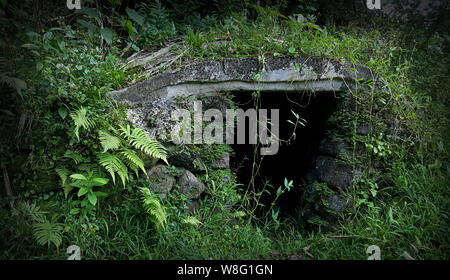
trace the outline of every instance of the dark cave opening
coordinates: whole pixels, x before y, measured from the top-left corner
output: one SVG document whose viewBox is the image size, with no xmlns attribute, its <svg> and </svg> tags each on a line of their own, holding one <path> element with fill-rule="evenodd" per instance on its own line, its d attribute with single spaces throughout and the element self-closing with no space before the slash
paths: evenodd
<svg viewBox="0 0 450 280">
<path fill-rule="evenodd" d="M 261 191 L 267 181 L 272 187 L 266 186 L 271 194 L 264 193 L 259 201 L 267 207 L 275 200 L 277 188 L 284 185 L 285 177 L 288 181 L 293 180 L 294 187 L 280 196 L 276 202 L 276 206 L 279 207 L 281 213 L 289 215 L 295 215 L 302 193 L 302 188 L 306 183 L 305 177 L 309 169 L 314 167 L 310 165 L 318 149 L 320 141 L 325 138 L 328 129 L 327 120 L 337 108 L 339 99 L 338 93 L 322 92 L 309 93 L 305 92 L 265 92 L 260 94 L 260 108 L 269 110 L 268 116 L 270 120 L 270 109 L 279 109 L 279 134 L 281 140 L 292 139 L 288 142 L 280 142 L 278 152 L 274 155 L 261 156 L 258 149 L 256 153 L 256 162 L 260 165 L 259 170 L 254 177 L 254 187 L 255 191 Z M 253 161 L 255 150 L 255 145 L 247 144 L 233 144 L 234 154 L 231 159 L 231 168 L 236 172 L 238 183 L 242 184 L 244 190 L 248 187 L 252 177 Z M 234 92 L 232 101 L 241 109 L 245 110 L 255 108 L 254 101 L 251 93 L 243 92 Z M 289 120 L 296 121 L 293 111 L 304 120 L 304 126 L 299 125 L 294 132 L 294 126 Z M 248 120 L 246 120 L 246 130 L 248 130 Z M 295 137 L 290 136 L 295 132 Z"/>
</svg>

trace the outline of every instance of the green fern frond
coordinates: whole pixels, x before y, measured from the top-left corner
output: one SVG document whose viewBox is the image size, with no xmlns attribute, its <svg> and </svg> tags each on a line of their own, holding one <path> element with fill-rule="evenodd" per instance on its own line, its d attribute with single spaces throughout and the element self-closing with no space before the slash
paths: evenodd
<svg viewBox="0 0 450 280">
<path fill-rule="evenodd" d="M 63 167 L 64 168 L 55 168 L 55 172 L 57 173 L 61 180 L 63 186 L 67 181 L 68 177 L 70 173 L 70 171 Z"/>
<path fill-rule="evenodd" d="M 196 217 L 192 216 L 189 216 L 183 219 L 183 223 L 191 225 L 196 226 L 200 225 L 201 223 Z"/>
<path fill-rule="evenodd" d="M 103 130 L 100 130 L 98 133 L 100 142 L 105 152 L 109 150 L 114 150 L 119 148 L 121 143 L 121 141 L 118 137 L 114 136 Z"/>
<path fill-rule="evenodd" d="M 146 154 L 154 158 L 161 159 L 167 163 L 167 154 L 165 149 L 163 145 L 158 142 L 157 140 L 150 138 L 148 134 L 143 130 L 141 128 L 137 128 L 131 129 L 129 125 L 125 127 L 121 126 L 120 128 L 121 134 L 133 147 L 140 150 Z"/>
<path fill-rule="evenodd" d="M 144 165 L 144 163 L 136 153 L 135 151 L 127 149 L 124 149 L 124 150 L 120 152 L 120 154 L 124 160 L 127 165 L 137 173 L 138 169 L 136 168 L 138 168 L 144 172 L 144 174 L 146 173 Z"/>
<path fill-rule="evenodd" d="M 25 217 L 30 218 L 31 221 L 36 222 L 43 221 L 45 218 L 46 211 L 41 210 L 39 206 L 37 206 L 35 202 L 31 203 L 24 201 L 22 201 L 17 203 L 16 207 L 12 208 L 12 214 L 13 216 L 18 215 Z"/>
<path fill-rule="evenodd" d="M 23 97 L 22 94 L 22 90 L 27 88 L 27 85 L 25 81 L 21 79 L 13 77 L 12 77 L 8 74 L 12 74 L 8 71 L 8 61 L 5 57 L 1 56 L 0 57 L 0 85 L 4 84 L 16 90 L 21 97 Z"/>
<path fill-rule="evenodd" d="M 72 159 L 76 165 L 77 165 L 85 161 L 85 160 L 77 151 L 73 151 L 69 150 L 67 151 L 66 151 L 63 157 L 66 158 Z"/>
<path fill-rule="evenodd" d="M 55 172 L 57 173 L 61 180 L 61 186 L 64 190 L 65 197 L 66 199 L 68 195 L 73 188 L 68 182 L 69 175 L 71 172 L 65 168 L 64 167 L 62 168 L 55 168 Z"/>
<path fill-rule="evenodd" d="M 123 165 L 123 167 L 117 170 L 117 172 L 122 181 L 124 187 L 125 185 L 126 187 L 126 183 L 129 179 L 128 169 L 126 165 L 122 163 Z"/>
<path fill-rule="evenodd" d="M 126 124 L 128 125 L 126 127 L 122 126 L 119 127 L 121 128 L 119 128 L 121 136 L 125 138 L 126 139 L 130 139 L 131 135 L 131 130 L 130 125 Z"/>
<path fill-rule="evenodd" d="M 75 125 L 75 136 L 76 134 L 78 141 L 79 139 L 79 129 L 82 128 L 88 130 L 94 127 L 95 125 L 95 121 L 91 119 L 87 116 L 87 109 L 83 107 L 80 107 L 79 109 L 71 113 L 70 115 Z"/>
<path fill-rule="evenodd" d="M 60 232 L 61 228 L 60 224 L 56 223 L 52 223 L 46 220 L 41 222 L 33 224 L 33 234 L 35 239 L 39 245 L 43 245 L 48 244 L 49 247 L 52 242 L 56 247 L 60 246 L 62 242 L 62 238 Z"/>
<path fill-rule="evenodd" d="M 5 57 L 1 56 L 0 57 L 0 72 L 5 72 L 7 67 L 6 68 L 7 64 L 7 59 Z"/>
<path fill-rule="evenodd" d="M 102 153 L 98 155 L 100 165 L 106 169 L 110 174 L 113 180 L 113 181 L 115 185 L 115 173 L 117 173 L 121 179 L 124 186 L 126 185 L 126 181 L 128 181 L 128 169 L 127 167 L 118 156 L 113 154 L 107 153 Z"/>
<path fill-rule="evenodd" d="M 24 88 L 25 90 L 27 86 L 26 82 L 18 78 L 12 77 L 7 76 L 3 74 L 0 74 L 0 85 L 3 84 L 5 84 L 10 87 L 15 89 L 21 97 L 22 95 L 22 91 Z"/>
<path fill-rule="evenodd" d="M 151 139 L 145 131 L 139 128 L 134 128 L 130 136 L 130 142 L 135 148 L 139 149 L 148 155 L 154 158 L 162 159 L 167 163 L 166 156 L 167 158 L 166 151 L 163 145 L 158 142 L 157 140 Z"/>
<path fill-rule="evenodd" d="M 141 197 L 143 205 L 144 208 L 147 213 L 157 229 L 158 230 L 163 229 L 167 221 L 166 213 L 165 210 L 161 204 L 156 196 L 153 196 L 148 188 L 140 188 L 141 193 L 142 195 Z"/>
</svg>

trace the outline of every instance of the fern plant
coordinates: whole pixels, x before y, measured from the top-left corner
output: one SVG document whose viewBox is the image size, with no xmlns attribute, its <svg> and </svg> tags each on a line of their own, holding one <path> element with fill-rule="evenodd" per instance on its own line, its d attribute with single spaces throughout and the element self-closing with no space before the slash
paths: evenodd
<svg viewBox="0 0 450 280">
<path fill-rule="evenodd" d="M 39 206 L 37 206 L 35 202 L 31 203 L 25 201 L 21 201 L 16 204 L 16 206 L 11 209 L 12 211 L 12 216 L 19 216 L 24 217 L 24 219 L 20 219 L 21 221 L 30 222 L 38 222 L 44 219 L 47 212 L 42 210 L 41 210 Z"/>
<path fill-rule="evenodd" d="M 62 232 L 62 224 L 54 222 L 57 216 L 52 216 L 52 221 L 48 221 L 46 217 L 47 212 L 40 209 L 41 208 L 35 204 L 37 203 L 19 202 L 14 212 L 13 210 L 13 215 L 21 215 L 20 213 L 26 217 L 27 225 L 29 222 L 32 226 L 33 235 L 36 241 L 39 245 L 43 245 L 47 244 L 49 248 L 52 243 L 58 248 L 62 242 L 61 230 Z"/>
<path fill-rule="evenodd" d="M 116 174 L 119 175 L 124 186 L 129 179 L 128 170 L 129 169 L 135 172 L 137 177 L 140 169 L 145 174 L 146 174 L 143 160 L 133 148 L 144 154 L 157 159 L 161 159 L 167 163 L 167 156 L 165 148 L 157 141 L 149 137 L 145 131 L 139 128 L 131 128 L 128 124 L 126 127 L 122 126 L 120 128 L 120 135 L 115 135 L 103 130 L 99 131 L 99 139 L 104 151 L 98 155 L 100 165 L 108 171 L 115 183 Z"/>
<path fill-rule="evenodd" d="M 197 217 L 192 216 L 188 216 L 184 218 L 183 221 L 184 224 L 191 225 L 196 227 L 200 225 L 201 223 L 202 225 L 201 221 L 196 218 Z"/>
<path fill-rule="evenodd" d="M 104 150 L 103 152 L 107 152 L 109 150 L 114 150 L 120 147 L 121 141 L 121 139 L 117 137 L 112 135 L 106 131 L 104 130 L 100 130 L 98 134 L 99 134 L 99 139 Z"/>
<path fill-rule="evenodd" d="M 63 156 L 63 158 L 72 159 L 74 163 L 78 165 L 79 164 L 85 161 L 85 160 L 77 151 L 67 150 Z"/>
<path fill-rule="evenodd" d="M 27 86 L 26 82 L 21 79 L 15 77 L 11 77 L 7 72 L 7 61 L 5 57 L 0 56 L 0 85 L 6 85 L 16 90 L 18 94 L 22 97 L 22 90 L 23 90 L 27 88 Z"/>
<path fill-rule="evenodd" d="M 68 178 L 70 173 L 70 171 L 64 167 L 59 167 L 55 169 L 55 170 L 59 177 L 61 181 L 61 186 L 64 190 L 65 199 L 67 197 L 69 193 L 73 188 L 68 182 Z"/>
<path fill-rule="evenodd" d="M 102 153 L 98 155 L 99 160 L 99 164 L 107 170 L 110 174 L 113 180 L 114 185 L 115 183 L 115 174 L 117 173 L 121 179 L 124 186 L 125 186 L 129 178 L 128 174 L 128 170 L 127 166 L 126 166 L 118 155 L 109 153 Z"/>
<path fill-rule="evenodd" d="M 167 221 L 165 209 L 163 207 L 156 196 L 153 196 L 148 188 L 140 188 L 141 194 L 141 198 L 143 205 L 144 210 L 146 211 L 149 216 L 150 220 L 152 221 L 155 226 L 157 230 L 161 230 L 165 225 Z"/>
<path fill-rule="evenodd" d="M 79 129 L 82 128 L 88 130 L 94 127 L 95 125 L 95 120 L 92 119 L 87 116 L 87 109 L 84 107 L 80 107 L 79 109 L 71 113 L 70 116 L 74 122 L 75 126 L 75 130 L 74 131 L 77 138 L 79 141 Z"/>
<path fill-rule="evenodd" d="M 117 174 L 125 187 L 129 179 L 129 171 L 133 171 L 138 177 L 141 170 L 146 175 L 144 163 L 140 155 L 146 155 L 156 159 L 161 159 L 167 163 L 167 159 L 166 151 L 163 145 L 156 140 L 149 137 L 145 131 L 139 128 L 131 128 L 130 125 L 122 126 L 117 130 L 105 121 L 100 119 L 96 120 L 88 116 L 88 111 L 86 107 L 81 107 L 70 114 L 75 126 L 74 132 L 78 140 L 80 140 L 79 130 L 83 127 L 87 132 L 97 127 L 98 131 L 98 139 L 103 149 L 102 153 L 97 153 L 98 164 L 106 170 L 110 175 L 115 185 Z M 72 159 L 76 165 L 86 161 L 83 157 L 75 151 L 67 151 L 63 157 Z M 62 185 L 65 186 L 65 190 L 69 190 L 70 186 L 66 184 L 66 179 L 67 175 L 57 171 L 62 181 Z M 103 123 L 103 127 L 99 126 Z"/>
<path fill-rule="evenodd" d="M 163 43 L 177 35 L 177 30 L 174 22 L 171 20 L 169 11 L 162 5 L 160 1 L 156 1 L 155 3 L 148 4 L 144 3 L 140 3 L 139 13 L 145 16 L 145 20 L 142 25 L 142 29 L 137 32 L 140 34 L 139 39 L 139 45 L 158 45 Z"/>
<path fill-rule="evenodd" d="M 120 126 L 121 135 L 126 139 L 127 139 L 134 148 L 139 149 L 146 154 L 154 158 L 161 159 L 168 164 L 167 159 L 166 151 L 163 145 L 156 140 L 149 137 L 147 133 L 143 129 L 137 128 L 131 129 L 129 125 L 125 126 L 127 127 Z"/>
<path fill-rule="evenodd" d="M 62 238 L 61 233 L 62 228 L 61 224 L 48 221 L 47 219 L 44 219 L 39 222 L 32 224 L 34 238 L 39 245 L 43 245 L 47 244 L 49 248 L 52 242 L 56 247 L 60 246 L 62 242 Z"/>
</svg>

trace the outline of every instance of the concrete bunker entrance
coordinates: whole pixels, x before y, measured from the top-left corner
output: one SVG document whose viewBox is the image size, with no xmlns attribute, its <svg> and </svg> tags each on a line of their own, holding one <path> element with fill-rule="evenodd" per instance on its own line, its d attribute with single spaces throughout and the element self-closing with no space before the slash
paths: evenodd
<svg viewBox="0 0 450 280">
<path fill-rule="evenodd" d="M 358 84 L 375 79 L 373 71 L 366 67 L 319 57 L 268 57 L 263 61 L 255 56 L 247 58 L 230 58 L 196 62 L 185 65 L 175 70 L 157 74 L 130 86 L 110 93 L 117 101 L 132 106 L 126 113 L 131 122 L 140 127 L 145 127 L 151 135 L 166 140 L 168 131 L 173 131 L 177 123 L 172 121 L 171 113 L 178 109 L 184 108 L 193 100 L 205 101 L 202 109 L 219 109 L 223 114 L 229 104 L 226 94 L 234 92 L 234 103 L 243 111 L 255 109 L 253 95 L 257 91 L 261 102 L 258 109 L 268 109 L 270 119 L 270 109 L 279 109 L 279 124 L 280 138 L 284 140 L 291 138 L 289 142 L 282 141 L 276 155 L 259 155 L 261 145 L 241 144 L 232 145 L 234 152 L 231 162 L 233 169 L 244 189 L 249 186 L 256 192 L 262 190 L 267 182 L 274 187 L 270 188 L 271 195 L 264 194 L 261 202 L 268 206 L 272 202 L 279 186 L 284 186 L 284 179 L 292 180 L 294 187 L 280 197 L 275 204 L 282 209 L 292 213 L 299 205 L 304 188 L 315 181 L 329 185 L 337 192 L 348 189 L 352 183 L 361 173 L 360 169 L 347 164 L 339 158 L 341 154 L 348 154 L 348 143 L 334 132 L 332 139 L 326 139 L 326 133 L 343 129 L 339 123 L 333 128 L 327 121 L 332 113 L 338 109 L 340 96 Z M 330 199 L 330 209 L 336 213 L 345 208 L 348 203 L 336 193 Z M 289 120 L 295 120 L 292 110 L 305 120 L 305 125 L 297 127 L 295 132 Z M 138 59 L 141 64 L 151 64 L 159 55 L 155 53 Z M 193 172 L 198 172 L 197 167 L 191 165 L 191 159 L 182 159 L 179 166 L 190 166 Z M 311 203 L 315 212 L 317 203 Z M 291 137 L 294 132 L 296 137 Z"/>
<path fill-rule="evenodd" d="M 278 152 L 274 155 L 261 156 L 259 149 L 255 149 L 255 145 L 247 144 L 237 144 L 231 145 L 234 153 L 230 160 L 231 168 L 236 175 L 238 183 L 242 184 L 243 191 L 249 190 L 259 192 L 265 189 L 269 191 L 262 194 L 260 202 L 268 208 L 276 197 L 277 190 L 281 185 L 283 189 L 285 177 L 288 181 L 292 180 L 294 187 L 279 197 L 275 203 L 283 214 L 294 215 L 301 199 L 303 187 L 308 183 L 306 177 L 309 170 L 314 169 L 314 158 L 317 154 L 320 142 L 326 137 L 327 130 L 331 129 L 327 121 L 337 109 L 339 100 L 337 92 L 260 92 L 259 108 L 268 110 L 268 116 L 270 120 L 270 109 L 279 109 L 279 135 L 280 140 Z M 234 104 L 241 109 L 245 110 L 255 108 L 254 99 L 251 92 L 232 92 Z M 294 113 L 299 115 L 304 125 L 299 125 L 295 128 L 293 124 L 296 120 Z M 246 139 L 248 139 L 248 119 L 246 119 Z"/>
</svg>

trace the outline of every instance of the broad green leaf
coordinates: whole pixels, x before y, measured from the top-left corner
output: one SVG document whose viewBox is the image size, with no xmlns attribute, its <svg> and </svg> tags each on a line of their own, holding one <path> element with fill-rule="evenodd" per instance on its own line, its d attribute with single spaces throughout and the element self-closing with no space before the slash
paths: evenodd
<svg viewBox="0 0 450 280">
<path fill-rule="evenodd" d="M 101 35 L 103 39 L 107 42 L 108 45 L 111 45 L 112 43 L 113 33 L 111 29 L 107 28 L 104 28 L 100 30 Z"/>
<path fill-rule="evenodd" d="M 90 203 L 95 206 L 97 202 L 97 198 L 95 194 L 93 193 L 88 193 L 88 196 L 87 196 Z"/>
<path fill-rule="evenodd" d="M 88 204 L 88 200 L 84 199 L 81 203 L 81 207 L 86 207 Z"/>
<path fill-rule="evenodd" d="M 376 197 L 377 193 L 377 191 L 373 189 L 370 189 L 370 191 L 373 197 Z"/>
<path fill-rule="evenodd" d="M 81 188 L 85 186 L 86 181 L 81 181 L 80 180 L 70 183 L 70 186 L 75 187 Z"/>
<path fill-rule="evenodd" d="M 71 177 L 70 178 L 78 180 L 87 180 L 87 179 L 84 175 L 80 174 L 73 174 L 69 176 Z"/>
<path fill-rule="evenodd" d="M 48 32 L 44 34 L 43 37 L 44 41 L 52 38 L 53 37 L 53 33 L 52 32 Z"/>
<path fill-rule="evenodd" d="M 104 197 L 108 196 L 108 194 L 104 192 L 96 191 L 98 192 L 94 192 L 94 194 L 98 197 Z"/>
<path fill-rule="evenodd" d="M 86 194 L 87 192 L 88 194 L 89 189 L 84 187 L 85 188 L 80 188 L 80 190 L 79 190 L 77 195 L 79 196 L 77 197 L 80 197 Z"/>
<path fill-rule="evenodd" d="M 50 42 L 50 46 L 54 48 L 56 50 L 60 52 L 62 52 L 63 47 L 64 49 L 64 44 L 60 41 L 59 41 L 56 39 L 52 39 Z"/>
<path fill-rule="evenodd" d="M 140 15 L 134 10 L 127 7 L 126 10 L 126 12 L 131 19 L 136 22 L 140 25 L 142 26 L 144 23 L 144 17 L 143 17 Z"/>
<path fill-rule="evenodd" d="M 85 7 L 80 8 L 82 9 L 77 9 L 75 12 L 75 13 L 87 15 L 91 17 L 97 18 L 99 15 L 96 9 Z"/>
<path fill-rule="evenodd" d="M 65 119 L 68 113 L 67 109 L 65 107 L 61 107 L 58 109 L 58 113 L 62 119 Z"/>
<path fill-rule="evenodd" d="M 281 187 L 279 187 L 277 191 L 276 196 L 279 197 L 281 195 L 282 191 Z"/>
<path fill-rule="evenodd" d="M 92 179 L 92 183 L 93 182 L 97 183 L 93 185 L 98 186 L 104 185 L 108 183 L 108 179 L 102 178 L 96 178 Z"/>
<path fill-rule="evenodd" d="M 128 34 L 131 35 L 134 33 L 134 28 L 131 21 L 126 19 L 125 18 L 122 22 L 123 26 L 127 29 Z"/>
<path fill-rule="evenodd" d="M 77 20 L 77 22 L 81 25 L 85 27 L 91 32 L 95 32 L 98 28 L 97 26 L 91 23 L 84 20 Z"/>
</svg>

